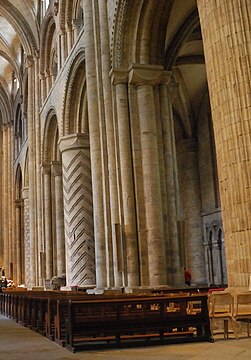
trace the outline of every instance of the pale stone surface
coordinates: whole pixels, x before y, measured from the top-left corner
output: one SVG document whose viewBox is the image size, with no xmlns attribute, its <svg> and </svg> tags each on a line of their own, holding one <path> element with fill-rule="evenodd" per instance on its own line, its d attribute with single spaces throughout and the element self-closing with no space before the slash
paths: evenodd
<svg viewBox="0 0 251 360">
<path fill-rule="evenodd" d="M 93 221 L 93 209 L 92 196 L 91 173 L 90 153 L 89 146 L 89 138 L 88 134 L 75 134 L 64 137 L 60 141 L 60 148 L 62 155 L 63 183 L 64 199 L 65 235 L 66 261 L 66 284 L 70 286 L 77 285 L 92 285 L 96 283 L 95 270 L 95 257 L 94 244 Z"/>
<path fill-rule="evenodd" d="M 96 290 L 162 286 L 183 284 L 183 266 L 187 265 L 191 270 L 196 283 L 226 284 L 247 287 L 251 269 L 250 220 L 250 20 L 251 6 L 248 0 L 197 1 L 199 14 L 194 0 L 181 1 L 85 0 L 74 3 L 70 0 L 65 0 L 64 6 L 53 0 L 46 9 L 46 2 L 38 9 L 38 2 L 11 1 L 1 3 L 0 10 L 2 28 L 0 70 L 0 150 L 1 171 L 0 180 L 0 193 L 2 201 L 0 212 L 0 265 L 9 277 L 30 287 L 43 285 L 45 279 L 67 273 L 67 285 L 86 284 L 96 285 Z M 71 137 L 82 138 L 88 133 L 89 145 L 69 148 L 61 145 Z M 199 146 L 195 149 L 180 152 L 180 144 L 193 141 Z M 84 188 L 87 184 L 93 195 L 87 198 Z M 88 227 L 92 230 L 88 239 L 82 236 Z"/>
</svg>

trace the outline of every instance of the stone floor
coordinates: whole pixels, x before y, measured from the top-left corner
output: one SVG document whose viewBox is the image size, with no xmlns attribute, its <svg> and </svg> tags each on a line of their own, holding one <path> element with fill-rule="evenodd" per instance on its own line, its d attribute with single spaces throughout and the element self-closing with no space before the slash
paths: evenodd
<svg viewBox="0 0 251 360">
<path fill-rule="evenodd" d="M 84 351 L 74 354 L 59 346 L 55 343 L 40 335 L 0 315 L 0 360 L 69 360 L 73 359 L 78 360 L 169 360 L 241 360 L 251 360 L 251 337 L 247 339 L 247 335 L 241 335 L 239 341 L 232 338 L 226 340 L 222 339 L 222 335 L 218 335 L 216 340 L 213 344 L 208 342 L 187 344 L 156 346 L 137 348 L 108 350 L 88 351 Z"/>
</svg>

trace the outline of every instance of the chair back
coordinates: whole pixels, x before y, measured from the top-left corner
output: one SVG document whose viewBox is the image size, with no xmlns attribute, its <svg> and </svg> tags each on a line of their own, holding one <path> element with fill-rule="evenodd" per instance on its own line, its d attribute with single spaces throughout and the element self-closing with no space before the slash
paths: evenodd
<svg viewBox="0 0 251 360">
<path fill-rule="evenodd" d="M 211 299 L 210 300 L 210 314 L 213 318 L 215 314 L 216 315 L 229 316 L 231 317 L 233 313 L 233 297 L 231 293 L 225 292 L 212 292 L 210 295 Z"/>
<path fill-rule="evenodd" d="M 251 293 L 239 293 L 241 294 L 236 294 L 235 305 L 236 305 L 235 307 L 234 316 L 243 315 L 245 314 L 251 316 Z"/>
</svg>

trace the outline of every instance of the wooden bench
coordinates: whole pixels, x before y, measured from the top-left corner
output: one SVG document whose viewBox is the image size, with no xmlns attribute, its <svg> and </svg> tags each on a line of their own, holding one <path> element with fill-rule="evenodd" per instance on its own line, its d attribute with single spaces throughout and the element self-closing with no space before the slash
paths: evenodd
<svg viewBox="0 0 251 360">
<path fill-rule="evenodd" d="M 132 346 L 150 344 L 162 344 L 172 342 L 205 341 L 212 341 L 208 312 L 206 295 L 179 295 L 170 296 L 152 296 L 124 298 L 98 298 L 90 300 L 87 299 L 83 301 L 69 300 L 68 305 L 68 315 L 66 319 L 66 347 L 73 352 L 80 350 L 111 346 L 119 347 L 126 346 Z M 200 302 L 202 311 L 190 312 L 192 302 Z"/>
</svg>

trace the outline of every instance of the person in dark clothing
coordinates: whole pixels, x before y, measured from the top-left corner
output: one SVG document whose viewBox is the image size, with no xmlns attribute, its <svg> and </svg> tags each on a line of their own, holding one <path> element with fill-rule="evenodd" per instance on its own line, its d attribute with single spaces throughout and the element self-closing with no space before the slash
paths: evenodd
<svg viewBox="0 0 251 360">
<path fill-rule="evenodd" d="M 7 288 L 7 286 L 8 282 L 6 277 L 2 278 L 1 284 L 1 288 Z"/>
<path fill-rule="evenodd" d="M 189 286 L 191 286 L 191 277 L 192 279 L 191 273 L 185 266 L 184 269 L 184 274 L 185 284 Z"/>
</svg>

